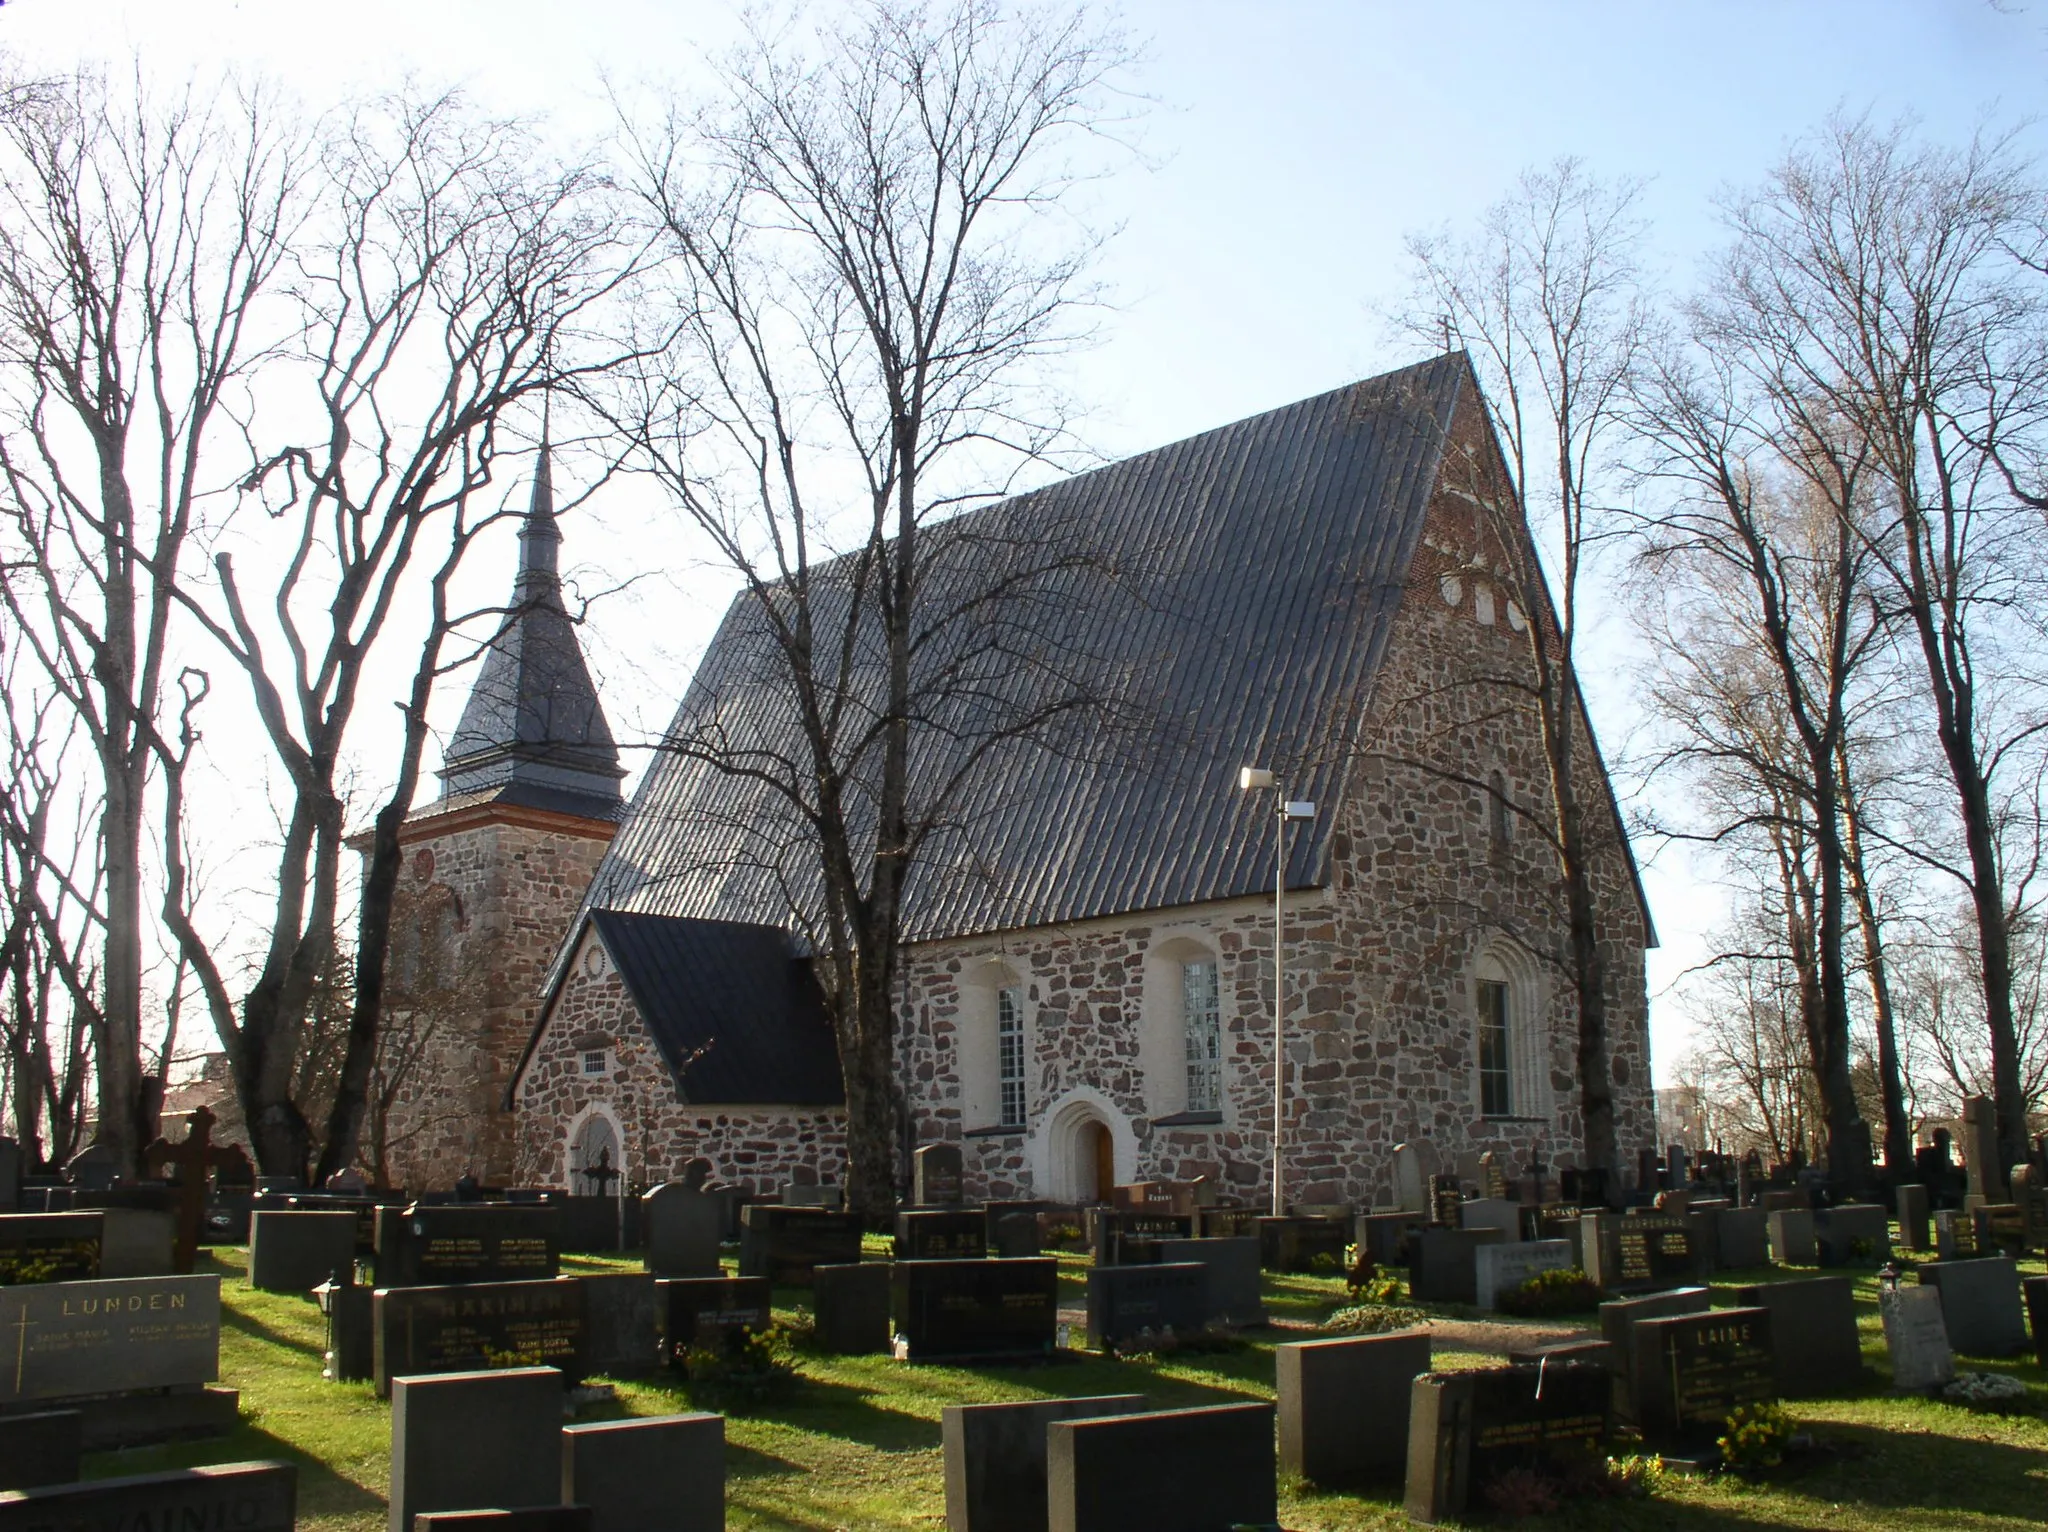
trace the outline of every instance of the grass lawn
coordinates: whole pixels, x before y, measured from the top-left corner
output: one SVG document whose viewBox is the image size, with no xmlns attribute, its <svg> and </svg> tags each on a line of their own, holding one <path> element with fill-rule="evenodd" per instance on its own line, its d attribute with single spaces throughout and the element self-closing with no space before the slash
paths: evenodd
<svg viewBox="0 0 2048 1532">
<path fill-rule="evenodd" d="M 1164 1407 L 1273 1397 L 1273 1344 L 1297 1332 L 1266 1332 L 1241 1351 L 1157 1361 L 1115 1361 L 1088 1356 L 1040 1367 L 958 1369 L 867 1358 L 803 1358 L 804 1389 L 789 1405 L 728 1421 L 728 1526 L 735 1529 L 943 1528 L 940 1411 L 949 1403 L 1118 1392 L 1141 1392 Z M 1564 1528 L 1669 1529 L 1913 1528 L 2037 1528 L 2048 1522 L 2048 1381 L 2031 1361 L 1964 1363 L 2013 1374 L 2030 1385 L 2022 1412 L 1998 1416 L 1923 1400 L 1889 1398 L 1873 1277 L 1856 1279 L 1870 1389 L 1856 1396 L 1790 1404 L 1822 1449 L 1800 1468 L 1754 1486 L 1732 1479 L 1669 1477 L 1665 1491 L 1649 1502 L 1593 1502 L 1531 1523 Z M 94 1476 L 265 1457 L 301 1465 L 300 1526 L 319 1532 L 383 1532 L 388 1482 L 388 1411 L 367 1386 L 326 1384 L 320 1376 L 325 1324 L 312 1300 L 254 1292 L 244 1282 L 244 1251 L 219 1249 L 212 1256 L 224 1278 L 223 1381 L 241 1389 L 244 1424 L 228 1438 L 94 1456 L 88 1466 Z M 1396 1498 L 1362 1498 L 1282 1485 L 1282 1522 L 1302 1532 L 1407 1526 Z M 1268 1277 L 1268 1307 L 1277 1318 L 1317 1320 L 1345 1300 L 1337 1279 Z M 656 1384 L 621 1384 L 618 1414 L 645 1415 L 692 1409 L 685 1390 Z M 1729 1303 L 1737 1286 L 1802 1272 L 1725 1273 L 1716 1301 Z M 1063 1303 L 1079 1303 L 1081 1264 L 1063 1257 Z M 1495 1358 L 1438 1349 L 1439 1368 L 1487 1364 Z M 637 1269 L 637 1262 L 570 1258 L 565 1270 Z"/>
</svg>

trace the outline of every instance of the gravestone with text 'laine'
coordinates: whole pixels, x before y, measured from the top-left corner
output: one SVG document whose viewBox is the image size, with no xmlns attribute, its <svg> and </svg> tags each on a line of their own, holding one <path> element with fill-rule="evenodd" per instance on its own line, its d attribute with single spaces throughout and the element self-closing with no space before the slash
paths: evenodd
<svg viewBox="0 0 2048 1532">
<path fill-rule="evenodd" d="M 1475 1250 L 1475 1294 L 1478 1307 L 1498 1310 L 1502 1299 L 1541 1272 L 1569 1269 L 1572 1265 L 1572 1245 L 1566 1240 L 1504 1242 L 1482 1245 Z"/>
<path fill-rule="evenodd" d="M 560 1504 L 563 1377 L 551 1367 L 526 1367 L 493 1371 L 398 1377 L 391 1383 L 391 1431 L 388 1532 L 413 1532 L 414 1520 L 421 1512 L 491 1508 L 512 1509 Z"/>
<path fill-rule="evenodd" d="M 1955 1380 L 1954 1356 L 1943 1319 L 1939 1292 L 1931 1287 L 1881 1287 L 1879 1307 L 1896 1392 L 1918 1392 L 1945 1386 Z"/>
<path fill-rule="evenodd" d="M 1410 1383 L 1431 1368 L 1431 1340 L 1427 1327 L 1382 1334 L 1288 1343 L 1274 1349 L 1281 1470 L 1320 1484 L 1339 1485 L 1399 1482 L 1407 1461 Z"/>
<path fill-rule="evenodd" d="M 1278 1510 L 1272 1404 L 1243 1403 L 1052 1422 L 1047 1427 L 1047 1532 L 1133 1532 L 1134 1528 L 1214 1532 L 1240 1526 L 1275 1526 Z"/>
<path fill-rule="evenodd" d="M 1142 1395 L 1127 1394 L 1066 1399 L 1035 1400 L 945 1407 L 942 1413 L 942 1441 L 946 1494 L 947 1532 L 1044 1532 L 1047 1525 L 1047 1429 L 1054 1421 L 1097 1418 L 1143 1411 L 1148 1403 Z"/>
<path fill-rule="evenodd" d="M 1640 1366 L 1654 1365 L 1654 1360 L 1639 1359 L 1636 1347 L 1636 1325 L 1648 1319 L 1706 1312 L 1711 1306 L 1711 1290 L 1703 1285 L 1664 1291 L 1633 1298 L 1609 1300 L 1599 1305 L 1598 1315 L 1602 1340 L 1610 1349 L 1610 1362 L 1617 1380 L 1616 1408 L 1624 1418 L 1634 1418 L 1631 1382 Z"/>
<path fill-rule="evenodd" d="M 813 1288 L 816 1342 L 824 1351 L 845 1355 L 886 1352 L 891 1346 L 891 1266 L 885 1262 L 815 1266 Z"/>
<path fill-rule="evenodd" d="M 694 1348 L 729 1354 L 742 1344 L 746 1335 L 767 1332 L 773 1320 L 771 1284 L 763 1277 L 667 1279 L 658 1282 L 658 1310 L 661 1315 L 663 1356 L 670 1367 L 687 1367 L 687 1354 Z"/>
<path fill-rule="evenodd" d="M 1162 1240 L 1157 1244 L 1161 1264 L 1198 1263 L 1206 1271 L 1206 1307 L 1209 1319 L 1239 1328 L 1266 1324 L 1261 1271 L 1261 1243 L 1256 1237 Z"/>
<path fill-rule="evenodd" d="M 948 1143 L 923 1146 L 913 1155 L 913 1201 L 916 1206 L 931 1208 L 957 1207 L 963 1202 L 964 1165 L 961 1151 L 958 1145 Z"/>
<path fill-rule="evenodd" d="M 377 1225 L 377 1287 L 382 1288 L 544 1281 L 560 1274 L 556 1209 L 547 1205 L 417 1204 L 394 1213 L 388 1209 Z"/>
<path fill-rule="evenodd" d="M 1606 1369 L 1580 1361 L 1421 1374 L 1411 1383 L 1405 1509 L 1410 1519 L 1428 1525 L 1462 1517 L 1472 1503 L 1484 1504 L 1487 1488 L 1512 1472 L 1531 1471 L 1550 1477 L 1599 1453 L 1611 1429 L 1610 1379 Z"/>
<path fill-rule="evenodd" d="M 354 1272 L 358 1217 L 351 1211 L 289 1211 L 265 1209 L 252 1213 L 249 1262 L 249 1284 L 259 1290 L 292 1293 L 308 1293 L 338 1274 Z"/>
<path fill-rule="evenodd" d="M 1086 1305 L 1088 1346 L 1095 1350 L 1107 1350 L 1145 1335 L 1200 1333 L 1207 1323 L 1207 1272 L 1197 1262 L 1133 1267 L 1096 1268 L 1087 1274 Z"/>
<path fill-rule="evenodd" d="M 409 1375 L 476 1372 L 494 1368 L 547 1368 L 571 1382 L 579 1381 L 585 1368 L 584 1288 L 573 1278 L 547 1280 L 378 1289 L 373 1298 L 373 1375 L 379 1397 L 389 1394 L 394 1378 Z"/>
<path fill-rule="evenodd" d="M 721 1532 L 725 1525 L 725 1445 L 723 1416 L 691 1413 L 565 1426 L 561 1431 L 562 1501 L 590 1508 L 593 1532 Z"/>
<path fill-rule="evenodd" d="M 99 1211 L 63 1213 L 0 1214 L 0 1287 L 34 1283 L 89 1280 L 99 1275 L 104 1215 Z"/>
<path fill-rule="evenodd" d="M 739 1273 L 743 1276 L 768 1278 L 773 1285 L 810 1286 L 813 1268 L 819 1264 L 848 1264 L 860 1260 L 862 1227 L 860 1216 L 821 1208 L 755 1204 L 743 1209 Z"/>
<path fill-rule="evenodd" d="M 1966 1356 L 2007 1357 L 2024 1350 L 2027 1344 L 2017 1266 L 2011 1258 L 2000 1256 L 1952 1262 L 1932 1262 L 1919 1267 L 1919 1282 L 1939 1290 L 1944 1322 L 1953 1350 Z"/>
<path fill-rule="evenodd" d="M 0 1494 L 0 1532 L 185 1532 L 189 1529 L 224 1532 L 293 1532 L 296 1516 L 297 1468 L 281 1462 L 250 1462 L 105 1479 Z"/>
<path fill-rule="evenodd" d="M 78 1410 L 52 1410 L 21 1414 L 0 1414 L 0 1492 L 71 1483 L 80 1477 L 83 1446 L 83 1416 Z"/>
<path fill-rule="evenodd" d="M 1732 1308 L 1643 1320 L 1632 1328 L 1635 1368 L 1628 1382 L 1633 1421 L 1650 1441 L 1677 1444 L 1711 1442 L 1722 1433 L 1728 1415 L 1740 1405 L 1763 1402 L 1777 1397 L 1770 1312 L 1759 1308 Z"/>
<path fill-rule="evenodd" d="M 1855 1390 L 1862 1381 L 1863 1373 L 1852 1280 L 1846 1277 L 1823 1277 L 1747 1286 L 1737 1290 L 1737 1304 L 1746 1307 L 1761 1307 L 1770 1311 L 1777 1392 L 1782 1397 L 1817 1397 Z"/>
<path fill-rule="evenodd" d="M 719 1275 L 724 1204 L 719 1195 L 705 1188 L 712 1170 L 709 1162 L 698 1158 L 686 1166 L 683 1178 L 649 1190 L 642 1198 L 642 1221 L 646 1239 L 645 1268 L 661 1277 L 713 1277 Z"/>
<path fill-rule="evenodd" d="M 987 1253 L 985 1216 L 978 1210 L 906 1210 L 896 1215 L 893 1257 L 898 1261 L 919 1260 L 967 1260 L 983 1258 Z"/>
<path fill-rule="evenodd" d="M 899 1359 L 920 1360 L 1047 1356 L 1056 1348 L 1058 1313 L 1058 1261 L 1054 1258 L 901 1262 L 892 1269 L 891 1308 Z M 1143 1272 L 1160 1268 L 1127 1268 Z"/>
</svg>

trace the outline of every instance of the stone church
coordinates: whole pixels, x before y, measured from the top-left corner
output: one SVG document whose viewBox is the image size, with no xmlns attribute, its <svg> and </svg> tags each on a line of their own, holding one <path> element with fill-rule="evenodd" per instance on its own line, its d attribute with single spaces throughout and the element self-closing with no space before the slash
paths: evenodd
<svg viewBox="0 0 2048 1532">
<path fill-rule="evenodd" d="M 1012 740 L 971 760 L 961 814 L 922 859 L 907 909 L 897 1059 L 914 1141 L 959 1143 L 973 1193 L 1092 1201 L 1116 1182 L 1208 1176 L 1255 1202 L 1272 1176 L 1275 836 L 1285 847 L 1283 1170 L 1290 1202 L 1389 1202 L 1394 1144 L 1426 1137 L 1445 1158 L 1481 1150 L 1568 1166 L 1580 1139 L 1560 875 L 1539 829 L 1549 782 L 1527 688 L 1530 622 L 1501 577 L 1510 557 L 1511 490 L 1469 362 L 1454 353 L 1231 425 L 958 518 L 957 530 L 1022 547 L 1081 537 L 1116 565 L 1079 599 L 1034 613 L 1042 637 L 1145 720 L 1094 751 Z M 514 619 L 483 668 L 442 772 L 446 792 L 406 827 L 410 871 L 393 987 L 443 1001 L 390 1115 L 390 1175 L 419 1187 L 459 1175 L 593 1191 L 585 1168 L 620 1166 L 632 1184 L 658 1184 L 701 1155 L 729 1182 L 766 1190 L 802 1168 L 834 1181 L 843 1157 L 843 1100 L 825 1002 L 806 952 L 801 844 L 779 799 L 680 750 L 658 751 L 630 806 L 620 802 L 618 758 L 559 595 L 546 460 L 523 537 Z M 1655 934 L 1593 739 L 1583 738 L 1581 780 L 1588 784 L 1621 1155 L 1654 1142 L 1644 954 Z M 669 741 L 720 735 L 770 750 L 792 738 L 774 678 L 752 667 L 748 597 L 735 602 L 679 706 Z M 1313 801 L 1314 817 L 1282 821 L 1273 794 L 1238 790 L 1245 766 L 1274 771 L 1285 799 Z"/>
</svg>

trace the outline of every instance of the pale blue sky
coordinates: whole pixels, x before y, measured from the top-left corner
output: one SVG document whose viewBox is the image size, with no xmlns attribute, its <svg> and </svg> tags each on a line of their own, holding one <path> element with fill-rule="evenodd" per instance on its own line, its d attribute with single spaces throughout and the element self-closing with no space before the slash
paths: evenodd
<svg viewBox="0 0 2048 1532">
<path fill-rule="evenodd" d="M 1073 377 L 1095 449 L 1120 456 L 1318 392 L 1412 357 L 1383 334 L 1373 308 L 1402 289 L 1404 234 L 1471 218 L 1526 165 L 1574 153 L 1603 173 L 1645 177 L 1660 269 L 1677 288 L 1718 241 L 1713 195 L 1758 178 L 1785 146 L 1835 108 L 1918 116 L 1932 135 L 1961 139 L 1986 114 L 2008 124 L 2048 108 L 2048 4 L 1971 0 L 1601 4 L 1495 0 L 1241 4 L 1148 0 L 1121 8 L 1151 56 L 1137 84 L 1157 102 L 1143 121 L 1145 155 L 1100 192 L 1123 228 L 1102 269 L 1118 300 Z M 182 71 L 224 61 L 272 69 L 311 99 L 411 72 L 466 81 L 496 104 L 595 123 L 591 91 L 601 70 L 626 78 L 689 72 L 697 50 L 730 33 L 732 8 L 702 0 L 587 0 L 575 5 L 519 0 L 13 0 L 0 9 L 0 45 L 39 65 L 138 52 L 151 68 Z M 626 731 L 658 729 L 723 597 L 686 573 L 599 609 L 590 637 L 613 713 Z M 1683 1043 L 1683 1021 L 1663 989 L 1698 952 L 1697 933 L 1717 915 L 1721 897 L 1669 854 L 1650 869 L 1650 895 L 1667 944 L 1652 966 L 1660 1074 Z M 571 533 L 573 556 L 614 571 L 644 562 L 643 507 L 622 496 Z M 1593 655 L 1603 735 L 1613 744 L 1629 725 L 1627 692 Z"/>
</svg>

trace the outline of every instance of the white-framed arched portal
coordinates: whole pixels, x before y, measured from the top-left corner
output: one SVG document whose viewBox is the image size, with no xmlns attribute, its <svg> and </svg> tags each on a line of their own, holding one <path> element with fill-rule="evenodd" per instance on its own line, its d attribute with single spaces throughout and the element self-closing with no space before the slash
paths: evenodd
<svg viewBox="0 0 2048 1532">
<path fill-rule="evenodd" d="M 1087 1086 L 1075 1086 L 1049 1107 L 1027 1144 L 1026 1155 L 1034 1188 L 1058 1201 L 1083 1204 L 1107 1199 L 1108 1186 L 1137 1179 L 1138 1142 L 1129 1122 L 1104 1093 Z"/>
<path fill-rule="evenodd" d="M 573 1195 L 616 1195 L 622 1183 L 624 1167 L 624 1140 L 622 1128 L 608 1103 L 593 1103 L 571 1121 L 563 1142 L 562 1185 Z"/>
</svg>

